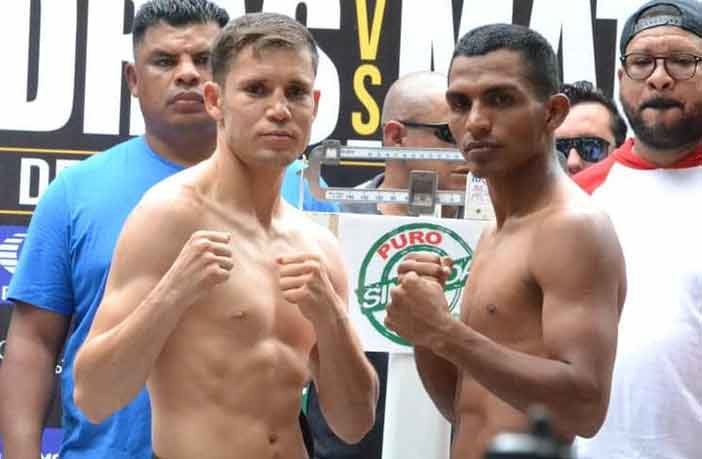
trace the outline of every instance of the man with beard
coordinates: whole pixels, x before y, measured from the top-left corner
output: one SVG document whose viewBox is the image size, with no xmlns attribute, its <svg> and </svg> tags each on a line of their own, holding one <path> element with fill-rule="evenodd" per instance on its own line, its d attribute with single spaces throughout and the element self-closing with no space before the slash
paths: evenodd
<svg viewBox="0 0 702 459">
<path fill-rule="evenodd" d="M 579 451 L 584 458 L 631 459 L 677 459 L 702 457 L 702 384 L 702 364 L 700 360 L 700 337 L 702 333 L 702 245 L 698 242 L 702 231 L 702 214 L 699 210 L 702 199 L 702 74 L 702 4 L 693 0 L 649 1 L 629 18 L 623 30 L 620 44 L 622 68 L 618 71 L 621 103 L 635 135 L 605 160 L 574 177 L 609 212 L 621 241 L 627 265 L 629 291 L 621 319 L 610 406 L 605 423 L 596 438 L 578 441 Z"/>
</svg>

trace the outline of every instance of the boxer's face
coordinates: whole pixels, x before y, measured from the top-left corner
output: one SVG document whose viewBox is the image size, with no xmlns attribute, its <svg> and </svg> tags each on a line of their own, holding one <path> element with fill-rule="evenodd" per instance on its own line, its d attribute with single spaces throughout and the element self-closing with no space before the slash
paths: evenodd
<svg viewBox="0 0 702 459">
<path fill-rule="evenodd" d="M 474 174 L 481 177 L 505 175 L 511 173 L 537 155 L 551 154 L 552 132 L 567 112 L 567 101 L 563 103 L 557 118 L 552 117 L 552 102 L 540 100 L 526 78 L 527 72 L 520 53 L 510 50 L 497 50 L 481 56 L 457 56 L 452 64 L 446 97 L 449 107 L 449 125 L 459 148 L 468 162 L 468 166 Z"/>
<path fill-rule="evenodd" d="M 212 78 L 209 62 L 209 47 L 221 29 L 215 22 L 174 27 L 162 22 L 147 29 L 142 43 L 136 51 L 135 63 L 127 68 L 127 77 L 132 94 L 138 98 L 148 130 L 161 133 L 176 129 L 199 128 L 208 127 L 213 134 L 215 125 L 205 110 L 202 93 L 203 84 Z"/>
<path fill-rule="evenodd" d="M 230 66 L 223 88 L 212 89 L 217 85 L 211 84 L 206 91 L 210 112 L 218 121 L 218 134 L 234 154 L 245 163 L 266 163 L 285 167 L 296 159 L 308 145 L 312 123 L 316 115 L 320 93 L 314 89 L 315 72 L 310 52 L 304 49 L 269 47 L 256 52 L 249 46 L 241 51 Z"/>
</svg>

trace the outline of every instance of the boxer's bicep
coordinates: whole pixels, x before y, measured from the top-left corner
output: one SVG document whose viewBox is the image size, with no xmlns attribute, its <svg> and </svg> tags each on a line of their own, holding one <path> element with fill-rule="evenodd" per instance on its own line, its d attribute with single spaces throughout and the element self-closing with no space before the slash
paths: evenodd
<svg viewBox="0 0 702 459">
<path fill-rule="evenodd" d="M 171 239 L 154 237 L 168 219 L 149 208 L 138 207 L 130 216 L 124 226 L 117 243 L 108 275 L 107 276 L 104 294 L 89 334 L 89 338 L 108 331 L 117 326 L 129 316 L 141 303 L 157 284 L 167 269 L 169 260 L 172 261 L 175 248 Z"/>
<path fill-rule="evenodd" d="M 550 357 L 571 364 L 575 375 L 594 387 L 600 387 L 610 377 L 616 346 L 618 321 L 621 257 L 617 244 L 613 244 L 609 227 L 598 219 L 579 217 L 561 223 L 558 228 L 559 238 L 554 234 L 544 240 L 551 241 L 537 249 L 544 253 L 543 259 L 536 262 L 534 273 L 543 295 L 542 314 L 543 340 Z"/>
</svg>

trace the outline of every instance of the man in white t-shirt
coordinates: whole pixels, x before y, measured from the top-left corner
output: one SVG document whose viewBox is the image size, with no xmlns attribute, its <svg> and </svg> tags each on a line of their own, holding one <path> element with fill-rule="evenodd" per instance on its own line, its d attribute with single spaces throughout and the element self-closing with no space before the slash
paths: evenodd
<svg viewBox="0 0 702 459">
<path fill-rule="evenodd" d="M 702 3 L 694 0 L 649 1 L 629 18 L 624 27 L 620 44 L 622 68 L 618 71 L 621 103 L 635 135 L 603 161 L 575 176 L 575 180 L 607 210 L 614 224 L 625 255 L 628 281 L 628 293 L 620 323 L 618 344 L 609 409 L 604 425 L 594 438 L 578 441 L 579 457 L 590 459 L 681 459 L 702 458 L 702 367 L 700 346 L 702 342 L 702 221 L 702 144 Z"/>
</svg>

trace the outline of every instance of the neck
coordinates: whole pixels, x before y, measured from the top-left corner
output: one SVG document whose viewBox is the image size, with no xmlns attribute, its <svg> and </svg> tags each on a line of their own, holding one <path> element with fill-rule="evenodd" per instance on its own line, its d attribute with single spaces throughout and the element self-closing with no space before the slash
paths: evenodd
<svg viewBox="0 0 702 459">
<path fill-rule="evenodd" d="M 145 135 L 146 140 L 151 149 L 165 159 L 181 166 L 188 167 L 194 165 L 211 156 L 216 146 L 216 135 L 214 131 L 214 125 L 211 129 L 207 126 L 195 131 L 190 130 L 174 131 L 170 131 L 167 133 L 162 133 L 157 129 L 151 129 L 147 127 Z"/>
<path fill-rule="evenodd" d="M 520 167 L 506 175 L 486 177 L 491 200 L 495 211 L 497 227 L 501 228 L 509 218 L 525 216 L 542 208 L 547 204 L 553 186 L 560 180 L 567 179 L 564 173 L 557 163 L 557 159 L 551 155 L 543 155 L 534 158 Z"/>
<path fill-rule="evenodd" d="M 646 144 L 637 138 L 635 138 L 633 149 L 635 154 L 646 161 L 659 167 L 668 167 L 678 162 L 696 148 L 697 144 L 694 143 L 673 149 L 659 149 Z"/>
<path fill-rule="evenodd" d="M 226 208 L 235 209 L 254 218 L 265 228 L 269 228 L 276 217 L 282 209 L 280 193 L 286 166 L 267 163 L 247 164 L 224 145 L 219 144 L 208 166 L 212 186 L 211 191 L 213 199 Z"/>
</svg>

